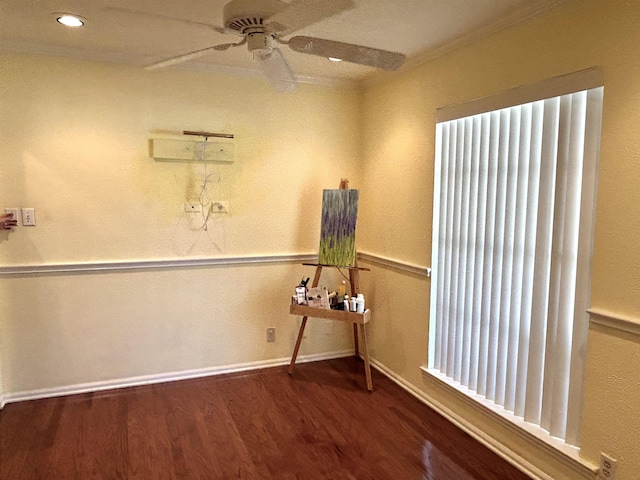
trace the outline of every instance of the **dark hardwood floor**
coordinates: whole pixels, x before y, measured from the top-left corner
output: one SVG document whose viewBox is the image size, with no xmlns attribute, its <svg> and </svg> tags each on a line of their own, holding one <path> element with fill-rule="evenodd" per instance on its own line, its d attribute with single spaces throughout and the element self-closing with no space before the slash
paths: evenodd
<svg viewBox="0 0 640 480">
<path fill-rule="evenodd" d="M 366 392 L 362 363 L 354 357 L 299 365 L 291 378 L 285 367 L 97 393 L 9 404 L 0 413 L 0 478 L 4 480 L 50 479 L 305 479 L 329 479 L 528 480 L 527 476 L 505 462 L 407 393 L 377 371 L 373 371 L 374 392 Z"/>
</svg>

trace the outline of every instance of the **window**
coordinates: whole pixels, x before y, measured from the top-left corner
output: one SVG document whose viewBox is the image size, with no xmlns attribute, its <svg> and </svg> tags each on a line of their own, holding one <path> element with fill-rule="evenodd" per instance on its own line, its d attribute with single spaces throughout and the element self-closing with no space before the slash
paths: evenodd
<svg viewBox="0 0 640 480">
<path fill-rule="evenodd" d="M 436 142 L 429 364 L 429 371 L 477 394 L 572 445 L 577 445 L 582 401 L 582 388 L 588 319 L 586 311 L 588 307 L 597 165 L 599 146 L 603 90 L 600 86 L 466 116 L 437 121 Z"/>
</svg>

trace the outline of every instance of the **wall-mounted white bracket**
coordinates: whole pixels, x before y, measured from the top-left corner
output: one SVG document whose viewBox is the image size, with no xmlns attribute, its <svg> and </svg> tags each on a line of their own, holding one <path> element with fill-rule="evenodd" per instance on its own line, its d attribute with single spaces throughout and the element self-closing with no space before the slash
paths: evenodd
<svg viewBox="0 0 640 480">
<path fill-rule="evenodd" d="M 151 155 L 155 160 L 166 161 L 180 161 L 233 163 L 235 159 L 235 142 L 233 138 L 223 138 L 207 139 L 184 135 L 176 135 L 171 137 L 167 136 L 150 139 L 150 145 Z"/>
</svg>

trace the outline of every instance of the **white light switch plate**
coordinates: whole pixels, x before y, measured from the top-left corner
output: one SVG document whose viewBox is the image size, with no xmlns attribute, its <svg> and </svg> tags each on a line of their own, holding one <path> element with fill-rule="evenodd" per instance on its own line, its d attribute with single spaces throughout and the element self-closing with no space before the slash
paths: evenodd
<svg viewBox="0 0 640 480">
<path fill-rule="evenodd" d="M 7 214 L 12 213 L 13 215 L 13 219 L 17 221 L 18 222 L 17 225 L 20 225 L 20 221 L 19 208 L 5 208 L 5 213 Z"/>
<path fill-rule="evenodd" d="M 22 222 L 23 226 L 34 226 L 36 225 L 35 216 L 35 209 L 33 208 L 22 208 Z"/>
</svg>

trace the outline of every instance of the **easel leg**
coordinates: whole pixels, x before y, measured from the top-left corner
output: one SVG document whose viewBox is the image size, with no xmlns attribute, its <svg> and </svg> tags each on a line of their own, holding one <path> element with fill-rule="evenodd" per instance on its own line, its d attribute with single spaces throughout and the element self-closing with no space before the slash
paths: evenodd
<svg viewBox="0 0 640 480">
<path fill-rule="evenodd" d="M 355 295 L 360 292 L 360 286 L 359 271 L 351 269 L 349 272 L 349 277 L 351 290 L 351 294 Z M 355 356 L 359 356 L 359 342 L 357 324 L 353 323 L 353 328 Z"/>
<path fill-rule="evenodd" d="M 291 361 L 289 366 L 288 373 L 291 375 L 293 372 L 295 364 L 303 336 L 307 321 L 308 317 L 304 316 L 302 320 L 294 350 Z M 318 285 L 322 270 L 322 266 L 317 266 L 313 282 L 311 287 L 317 287 Z"/>
<path fill-rule="evenodd" d="M 292 357 L 289 367 L 288 372 L 291 375 L 293 372 L 295 364 L 303 336 L 307 321 L 308 316 L 303 316 L 297 339 Z"/>
<path fill-rule="evenodd" d="M 367 387 L 368 390 L 371 391 L 373 390 L 372 380 L 370 368 L 369 355 L 367 339 L 366 333 L 365 324 L 361 324 L 362 337 L 364 362 Z"/>
</svg>

